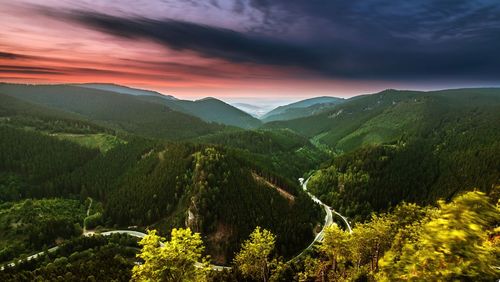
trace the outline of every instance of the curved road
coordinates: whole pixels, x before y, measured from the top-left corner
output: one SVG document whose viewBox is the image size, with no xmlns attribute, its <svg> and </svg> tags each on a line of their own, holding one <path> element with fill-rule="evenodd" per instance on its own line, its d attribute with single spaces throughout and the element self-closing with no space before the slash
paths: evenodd
<svg viewBox="0 0 500 282">
<path fill-rule="evenodd" d="M 322 229 L 316 236 L 314 240 L 303 251 L 289 261 L 294 261 L 303 255 L 307 251 L 311 249 L 313 245 L 317 242 L 321 242 L 324 237 L 324 232 L 325 228 L 334 224 L 333 219 L 333 213 L 342 218 L 346 225 L 350 233 L 352 233 L 351 227 L 346 217 L 343 216 L 325 204 L 321 201 L 315 196 L 307 191 L 307 185 L 309 177 L 305 182 L 303 178 L 299 178 L 299 181 L 303 189 L 309 196 L 312 200 L 323 207 L 326 213 L 325 219 L 325 223 Z M 140 238 L 144 238 L 147 234 L 138 231 L 126 230 L 113 230 L 100 233 L 100 235 L 104 236 L 108 236 L 114 234 L 127 234 L 134 237 Z M 210 265 L 211 268 L 217 271 L 228 270 L 232 267 L 215 265 Z M 97 234 L 91 231 L 87 231 L 84 223 L 84 229 L 83 236 L 91 236 Z M 44 254 L 44 252 L 40 252 L 26 258 L 25 260 L 28 261 Z M 0 271 L 4 270 L 5 266 L 12 267 L 16 265 L 15 261 L 4 266 L 0 266 Z M 49 252 L 53 252 L 57 250 L 60 246 L 56 246 L 47 250 Z M 92 200 L 91 198 L 89 206 L 87 210 L 87 216 L 88 216 L 92 204 Z M 24 260 L 18 260 L 18 263 L 22 262 Z M 195 266 L 201 266 L 198 262 Z"/>
<path fill-rule="evenodd" d="M 315 196 L 307 191 L 307 184 L 310 178 L 310 177 L 304 182 L 303 178 L 299 178 L 299 182 L 300 182 L 302 186 L 304 191 L 310 196 L 312 200 L 321 205 L 325 208 L 325 210 L 327 213 L 327 218 L 330 217 L 330 224 L 325 218 L 325 225 L 320 233 L 325 229 L 325 227 L 330 225 L 333 223 L 332 214 L 333 213 L 340 217 L 344 222 L 350 234 L 351 232 L 352 234 L 352 229 L 346 217 L 342 215 L 330 207 L 325 204 L 321 201 Z"/>
<path fill-rule="evenodd" d="M 320 242 L 323 240 L 325 228 L 334 224 L 333 219 L 333 213 L 342 218 L 350 233 L 352 233 L 351 227 L 346 217 L 343 216 L 324 203 L 315 196 L 309 192 L 308 193 L 307 186 L 308 182 L 310 178 L 310 176 L 305 182 L 303 178 L 298 179 L 303 189 L 309 196 L 312 200 L 324 208 L 326 214 L 325 218 L 325 222 L 321 231 L 316 235 L 315 239 L 311 242 L 309 246 L 296 256 L 290 260 L 294 261 L 303 255 L 307 251 L 311 249 L 316 242 Z"/>
<path fill-rule="evenodd" d="M 352 234 L 352 229 L 346 217 L 344 216 L 332 209 L 333 214 L 334 213 L 341 218 L 342 218 L 342 219 L 347 227 L 347 228 L 350 234 L 351 232 Z"/>
<path fill-rule="evenodd" d="M 337 212 L 330 207 L 325 204 L 314 195 L 307 191 L 307 185 L 309 178 L 305 181 L 300 177 L 299 181 L 303 189 L 309 196 L 312 200 L 323 207 L 326 213 L 325 222 L 322 229 L 316 236 L 314 240 L 310 243 L 308 247 L 303 250 L 303 251 L 289 261 L 294 261 L 299 258 L 307 251 L 311 249 L 314 244 L 323 240 L 324 236 L 324 232 L 325 228 L 334 224 L 333 219 L 333 213 L 342 218 L 348 229 L 349 233 L 353 233 L 351 227 L 346 217 Z M 128 235 L 140 238 L 144 238 L 147 234 L 140 232 L 136 231 L 124 230 L 115 230 L 101 233 L 101 235 L 105 236 L 118 233 L 121 234 L 128 234 Z M 231 267 L 215 265 L 211 265 L 211 269 L 221 271 L 225 269 L 231 269 Z"/>
</svg>

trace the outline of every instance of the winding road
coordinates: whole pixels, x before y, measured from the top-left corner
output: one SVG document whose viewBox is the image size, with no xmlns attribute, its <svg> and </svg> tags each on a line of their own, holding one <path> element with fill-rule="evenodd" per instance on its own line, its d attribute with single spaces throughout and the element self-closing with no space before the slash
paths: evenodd
<svg viewBox="0 0 500 282">
<path fill-rule="evenodd" d="M 325 228 L 334 224 L 333 219 L 333 214 L 339 216 L 344 222 L 350 233 L 352 233 L 351 227 L 346 217 L 332 209 L 307 190 L 307 184 L 310 178 L 304 181 L 303 177 L 298 179 L 303 189 L 313 201 L 323 207 L 326 213 L 325 220 L 322 230 L 318 233 L 313 241 L 299 254 L 291 259 L 290 261 L 294 261 L 301 257 L 306 252 L 312 248 L 314 244 L 323 240 Z M 127 235 L 143 239 L 147 234 L 138 231 L 128 230 L 112 230 L 100 233 L 103 236 L 108 236 L 114 234 L 127 234 Z M 28 261 L 36 258 L 44 254 L 44 252 L 39 252 L 24 259 L 1 266 L 0 271 L 4 270 L 6 266 L 8 267 L 12 267 L 23 261 Z M 216 265 L 210 265 L 211 269 L 217 271 L 228 270 L 232 267 Z M 91 236 L 98 233 L 86 230 L 85 223 L 83 226 L 83 236 Z M 47 250 L 49 252 L 55 252 L 60 246 L 56 246 Z M 88 217 L 93 202 L 91 198 L 87 212 Z M 201 264 L 198 263 L 195 265 L 200 268 Z"/>
<path fill-rule="evenodd" d="M 325 228 L 334 224 L 333 219 L 333 214 L 338 215 L 344 222 L 346 226 L 350 233 L 353 233 L 351 227 L 346 217 L 337 212 L 317 198 L 317 197 L 310 193 L 307 189 L 307 185 L 310 177 L 304 181 L 303 177 L 298 179 L 303 189 L 308 195 L 312 200 L 324 208 L 326 214 L 325 218 L 325 222 L 321 231 L 316 235 L 315 239 L 311 242 L 309 246 L 296 256 L 290 260 L 294 261 L 301 257 L 304 253 L 311 249 L 315 243 L 323 241 Z"/>
<path fill-rule="evenodd" d="M 322 229 L 321 234 L 324 230 L 326 226 L 329 226 L 333 224 L 332 212 L 333 213 L 340 217 L 344 222 L 350 234 L 351 232 L 352 234 L 352 229 L 346 217 L 342 215 L 330 207 L 325 204 L 312 194 L 308 192 L 307 188 L 307 184 L 310 178 L 310 177 L 304 182 L 303 178 L 299 178 L 299 182 L 301 183 L 303 189 L 309 196 L 313 201 L 324 207 L 325 211 L 326 211 L 327 215 L 325 219 L 325 224 Z M 322 238 L 318 241 L 322 240 Z"/>
<path fill-rule="evenodd" d="M 344 216 L 332 209 L 333 214 L 334 213 L 341 218 L 342 218 L 342 219 L 347 227 L 347 228 L 350 234 L 351 232 L 352 234 L 352 229 L 346 217 Z"/>
<path fill-rule="evenodd" d="M 44 254 L 46 252 L 40 252 L 35 254 L 34 254 L 25 258 L 26 259 L 21 259 L 16 262 L 12 262 L 5 265 L 3 265 L 0 267 L 0 271 L 2 271 L 6 268 L 4 267 L 13 267 L 17 264 L 15 263 L 21 263 L 24 261 L 29 261 L 38 257 Z M 49 253 L 52 252 L 56 251 L 59 247 L 58 245 L 47 250 Z"/>
</svg>

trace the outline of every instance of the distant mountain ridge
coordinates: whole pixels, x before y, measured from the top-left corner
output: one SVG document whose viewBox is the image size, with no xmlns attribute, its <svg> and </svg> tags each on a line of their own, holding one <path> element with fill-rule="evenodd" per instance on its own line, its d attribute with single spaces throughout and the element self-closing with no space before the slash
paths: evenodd
<svg viewBox="0 0 500 282">
<path fill-rule="evenodd" d="M 205 122 L 199 118 L 170 108 L 165 105 L 144 101 L 138 97 L 152 97 L 162 100 L 168 100 L 154 96 L 143 96 L 125 95 L 103 90 L 66 85 L 33 85 L 11 84 L 0 84 L 0 93 L 35 104 L 80 116 L 84 119 L 116 130 L 137 134 L 143 136 L 176 140 L 194 137 L 215 132 L 220 130 L 224 130 L 224 126 Z"/>
<path fill-rule="evenodd" d="M 129 87 L 115 84 L 99 83 L 86 83 L 84 84 L 72 84 L 75 86 L 94 89 L 109 91 L 124 94 L 139 96 L 143 95 L 150 96 L 154 96 L 161 97 L 167 99 L 174 100 L 178 99 L 171 95 L 165 95 L 161 93 L 155 91 L 133 88 Z"/>
<path fill-rule="evenodd" d="M 261 121 L 247 113 L 220 100 L 212 97 L 208 97 L 194 101 L 186 100 L 169 100 L 154 96 L 141 96 L 140 99 L 165 105 L 172 109 L 194 116 L 198 117 L 208 122 L 213 122 L 248 129 L 256 128 L 261 126 Z"/>
<path fill-rule="evenodd" d="M 348 99 L 343 103 L 335 106 L 319 114 L 291 120 L 269 122 L 265 126 L 269 128 L 288 128 L 341 151 L 349 151 L 364 145 L 380 144 L 397 141 L 400 137 L 410 134 L 418 134 L 424 125 L 440 124 L 443 114 L 456 116 L 467 115 L 475 108 L 489 110 L 500 105 L 500 88 L 483 88 L 481 89 L 455 89 L 425 92 L 421 91 L 386 90 L 375 94 L 359 96 Z"/>
<path fill-rule="evenodd" d="M 262 121 L 267 122 L 282 120 L 288 120 L 313 115 L 319 113 L 324 110 L 336 105 L 343 103 L 345 99 L 336 97 L 324 96 L 316 97 L 303 100 L 297 102 L 282 106 L 276 108 L 262 116 Z"/>
<path fill-rule="evenodd" d="M 113 84 L 101 84 L 97 83 L 81 84 L 39 85 L 28 85 L 0 83 L 0 91 L 10 95 L 14 93 L 19 98 L 28 98 L 33 102 L 42 102 L 46 106 L 66 106 L 69 104 L 63 105 L 58 100 L 51 96 L 51 92 L 57 92 L 57 95 L 63 95 L 67 103 L 72 103 L 71 96 L 80 99 L 84 99 L 84 96 L 95 97 L 96 94 L 101 93 L 108 99 L 117 99 L 117 102 L 128 100 L 127 104 L 134 103 L 144 106 L 145 103 L 155 105 L 161 105 L 168 108 L 173 111 L 201 119 L 206 122 L 213 122 L 247 129 L 259 127 L 261 123 L 259 120 L 244 112 L 220 100 L 210 97 L 194 101 L 178 99 L 172 96 L 166 95 L 153 91 L 139 89 Z M 34 95 L 35 89 L 43 89 L 43 96 L 47 99 L 43 99 Z M 115 106 L 113 102 L 108 101 L 103 105 L 96 108 L 101 108 L 107 105 L 111 108 Z M 80 105 L 73 104 L 73 106 L 82 107 L 88 102 L 83 101 Z M 22 89 L 26 90 L 31 95 L 24 95 Z M 112 109 L 112 111 L 116 111 L 120 109 Z M 51 101 L 49 105 L 47 98 Z M 143 113 L 147 116 L 147 112 Z M 115 96 L 119 95 L 123 97 Z"/>
<path fill-rule="evenodd" d="M 111 84 L 90 83 L 88 84 L 78 84 L 75 86 L 108 91 L 136 96 L 142 100 L 163 104 L 174 110 L 182 112 L 200 118 L 205 121 L 210 122 L 215 122 L 247 129 L 251 128 L 255 128 L 261 125 L 260 121 L 245 112 L 238 109 L 220 100 L 213 97 L 207 97 L 193 101 L 178 99 L 170 95 L 165 95 L 154 91 L 139 89 L 119 85 Z"/>
</svg>

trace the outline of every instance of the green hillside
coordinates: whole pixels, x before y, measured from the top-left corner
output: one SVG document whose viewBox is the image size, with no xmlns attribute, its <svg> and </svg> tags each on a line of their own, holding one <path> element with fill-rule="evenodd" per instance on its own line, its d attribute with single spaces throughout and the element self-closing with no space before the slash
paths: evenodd
<svg viewBox="0 0 500 282">
<path fill-rule="evenodd" d="M 0 96 L 0 262 L 6 262 L 57 245 L 63 246 L 47 256 L 19 265 L 0 274 L 5 279 L 28 279 L 34 277 L 74 279 L 88 275 L 101 278 L 129 279 L 137 250 L 136 239 L 124 237 L 81 237 L 83 226 L 88 231 L 132 229 L 140 230 L 155 229 L 168 239 L 172 228 L 187 227 L 200 234 L 213 263 L 228 265 L 257 225 L 277 235 L 273 258 L 287 260 L 305 249 L 320 229 L 324 213 L 298 185 L 297 178 L 312 174 L 306 188 L 322 201 L 349 218 L 353 226 L 352 235 L 334 226 L 328 228 L 323 242 L 292 263 L 270 265 L 275 270 L 282 266 L 281 281 L 293 281 L 299 271 L 305 277 L 314 277 L 338 242 L 346 242 L 340 249 L 347 262 L 338 266 L 355 277 L 358 272 L 367 277 L 393 274 L 372 269 L 373 261 L 391 259 L 402 265 L 408 262 L 391 251 L 413 256 L 411 249 L 401 249 L 401 242 L 420 243 L 405 235 L 418 227 L 417 237 L 436 230 L 422 221 L 444 222 L 439 216 L 457 205 L 473 211 L 477 205 L 491 209 L 484 194 L 464 192 L 478 189 L 496 200 L 500 181 L 500 114 L 499 91 L 495 89 L 475 89 L 428 92 L 390 91 L 353 98 L 325 113 L 291 121 L 268 123 L 266 129 L 250 130 L 224 128 L 167 108 L 171 115 L 190 117 L 197 124 L 223 129 L 188 135 L 176 142 L 144 137 L 157 135 L 138 132 L 133 126 L 157 124 L 153 117 L 164 118 L 156 109 L 165 109 L 165 105 L 133 96 L 86 89 L 70 94 L 73 88 L 34 90 L 29 86 L 3 86 Z M 241 274 L 234 269 L 223 273 L 213 272 L 214 281 L 243 281 Z M 137 121 L 127 117 L 127 112 L 111 110 L 107 113 L 97 103 L 129 108 L 131 118 L 140 116 L 142 110 L 153 110 Z M 441 209 L 421 208 L 401 201 L 434 206 L 440 198 L 453 203 L 440 205 Z M 480 227 L 494 235 L 493 222 Z M 470 226 L 468 218 L 455 223 Z M 387 263 L 380 263 L 381 269 L 392 269 Z M 98 266 L 105 262 L 111 264 L 109 269 Z"/>
<path fill-rule="evenodd" d="M 280 254 L 288 257 L 300 251 L 313 239 L 313 230 L 322 218 L 321 211 L 297 185 L 295 178 L 286 178 L 237 152 L 217 146 L 195 145 L 183 143 L 172 143 L 127 136 L 126 141 L 117 143 L 105 153 L 81 146 L 75 141 L 60 140 L 60 136 L 51 135 L 39 130 L 8 123 L 0 126 L 0 200 L 10 205 L 27 198 L 46 198 L 51 197 L 79 199 L 83 200 L 90 196 L 94 199 L 94 205 L 102 204 L 102 213 L 93 215 L 92 224 L 123 229 L 135 224 L 139 229 L 154 228 L 167 235 L 173 227 L 188 226 L 202 234 L 213 260 L 219 263 L 228 263 L 240 244 L 257 225 L 265 227 L 280 235 L 278 242 Z M 24 239 L 19 238 L 21 248 L 17 251 L 4 250 L 7 254 L 3 259 L 8 260 L 20 250 L 24 252 L 31 250 Z"/>
<path fill-rule="evenodd" d="M 81 237 L 73 238 L 62 243 L 58 249 L 31 260 L 27 263 L 18 264 L 14 267 L 6 269 L 0 272 L 0 281 L 57 281 L 61 280 L 68 281 L 78 281 L 84 279 L 92 281 L 129 281 L 131 278 L 131 270 L 134 264 L 138 246 L 136 238 L 132 238 L 126 235 L 118 234 L 114 234 L 110 236 L 99 236 Z"/>
<path fill-rule="evenodd" d="M 224 149 L 197 145 L 152 143 L 136 140 L 115 148 L 93 160 L 80 169 L 60 178 L 58 183 L 54 185 L 59 193 L 89 195 L 104 202 L 104 214 L 103 223 L 126 227 L 132 225 L 154 227 L 167 234 L 171 228 L 186 225 L 204 234 L 214 259 L 219 262 L 227 262 L 242 239 L 249 234 L 256 225 L 265 226 L 280 234 L 280 251 L 284 255 L 290 255 L 298 251 L 308 241 L 312 239 L 312 229 L 321 216 L 319 210 L 295 183 L 258 167 L 235 154 Z M 270 185 L 278 185 L 295 199 L 291 202 Z M 264 183 L 261 179 L 269 179 Z M 287 215 L 294 214 L 293 218 Z"/>
<path fill-rule="evenodd" d="M 256 128 L 262 124 L 259 120 L 244 112 L 224 102 L 214 98 L 207 98 L 193 101 L 177 99 L 170 95 L 163 95 L 154 91 L 132 88 L 124 86 L 112 84 L 86 83 L 88 84 L 77 84 L 74 86 L 90 89 L 94 89 L 135 96 L 139 99 L 146 101 L 168 106 L 170 109 L 197 117 L 207 122 L 213 122 L 243 128 Z"/>
<path fill-rule="evenodd" d="M 365 122 L 350 134 L 336 139 L 337 148 L 345 148 L 348 152 L 335 157 L 326 168 L 315 174 L 310 181 L 311 190 L 322 199 L 349 216 L 366 217 L 370 212 L 384 210 L 402 201 L 415 202 L 421 204 L 433 204 L 439 199 L 449 199 L 464 191 L 477 189 L 489 193 L 500 181 L 500 141 L 500 91 L 493 89 L 481 90 L 456 90 L 442 91 L 420 95 L 388 107 L 378 115 Z"/>
<path fill-rule="evenodd" d="M 403 136 L 416 134 L 427 125 L 439 124 L 442 118 L 441 113 L 453 113 L 458 116 L 475 107 L 482 107 L 498 103 L 500 99 L 500 89 L 458 89 L 456 90 L 435 91 L 427 92 L 388 90 L 376 94 L 354 97 L 324 113 L 308 117 L 286 121 L 271 122 L 264 126 L 268 128 L 288 128 L 311 138 L 321 143 L 326 144 L 340 151 L 349 151 L 364 145 L 379 144 L 396 141 Z"/>
<path fill-rule="evenodd" d="M 124 94 L 138 96 L 154 96 L 166 99 L 177 99 L 170 95 L 164 95 L 158 92 L 154 91 L 134 88 L 129 87 L 115 84 L 97 83 L 85 83 L 83 84 L 72 84 L 75 86 L 86 88 L 102 90 L 111 92 Z"/>
<path fill-rule="evenodd" d="M 184 100 L 175 100 L 149 96 L 141 96 L 140 98 L 147 101 L 165 105 L 172 109 L 194 116 L 198 117 L 205 121 L 218 123 L 248 129 L 259 127 L 261 123 L 258 119 L 253 117 L 249 114 L 220 100 L 213 98 L 206 98 L 194 101 Z"/>
<path fill-rule="evenodd" d="M 204 122 L 198 118 L 173 110 L 166 106 L 141 100 L 131 95 L 125 95 L 99 90 L 66 85 L 28 85 L 0 84 L 0 93 L 6 94 L 22 100 L 67 112 L 81 116 L 100 125 L 127 132 L 150 137 L 172 139 L 183 139 L 215 132 L 224 128 L 223 126 Z"/>
<path fill-rule="evenodd" d="M 70 141 L 60 140 L 38 132 L 19 129 L 10 126 L 0 125 L 0 194 L 0 202 L 20 199 L 38 193 L 38 187 L 46 185 L 50 191 L 47 195 L 53 193 L 52 188 L 53 180 L 63 174 L 74 170 L 94 158 L 99 154 L 98 150 L 83 147 Z"/>
<path fill-rule="evenodd" d="M 322 112 L 339 104 L 342 104 L 345 100 L 341 98 L 331 97 L 326 96 L 324 97 L 318 97 L 302 100 L 297 102 L 282 106 L 280 106 L 265 114 L 262 118 L 262 122 L 267 122 L 283 120 L 289 120 L 314 115 Z"/>
<path fill-rule="evenodd" d="M 257 119 L 246 113 L 226 103 L 214 98 L 206 98 L 201 100 L 189 101 L 178 100 L 173 102 L 188 110 L 192 114 L 197 116 L 207 121 L 211 121 L 229 125 L 231 125 L 247 129 L 251 128 L 255 128 L 261 125 L 261 122 Z"/>
<path fill-rule="evenodd" d="M 295 179 L 316 168 L 322 162 L 328 160 L 328 154 L 314 146 L 310 143 L 308 139 L 289 130 L 240 130 L 242 131 L 223 132 L 207 135 L 195 139 L 193 141 L 208 144 L 216 144 L 233 149 L 239 154 L 252 162 L 260 164 L 259 166 L 286 176 L 291 179 Z"/>
<path fill-rule="evenodd" d="M 33 252 L 38 251 L 45 246 L 54 245 L 56 240 L 60 240 L 82 235 L 81 224 L 85 215 L 85 210 L 82 204 L 78 200 L 60 199 L 54 199 L 32 200 L 28 199 L 23 201 L 0 204 L 0 263 L 23 254 L 30 254 Z"/>
<path fill-rule="evenodd" d="M 83 133 L 114 132 L 111 130 L 87 121 L 83 116 L 76 114 L 66 112 L 36 104 L 35 104 L 0 93 L 0 123 L 13 125 L 21 127 L 35 129 L 51 133 L 57 132 L 74 133 Z"/>
<path fill-rule="evenodd" d="M 85 147 L 98 149 L 105 152 L 118 144 L 126 142 L 123 138 L 125 136 L 117 136 L 115 132 L 108 128 L 102 127 L 87 121 L 81 116 L 34 104 L 6 95 L 0 93 L 0 125 L 8 125 L 12 127 L 21 128 L 32 131 L 35 130 L 48 135 L 56 137 L 59 139 L 75 142 Z"/>
<path fill-rule="evenodd" d="M 312 231 L 315 223 L 320 221 L 321 215 L 310 199 L 293 183 L 283 180 L 279 176 L 267 177 L 255 167 L 230 152 L 212 147 L 196 147 L 181 145 L 158 146 L 149 152 L 136 164 L 111 184 L 110 191 L 105 197 L 105 218 L 122 226 L 135 225 L 155 227 L 166 235 L 172 227 L 186 225 L 203 234 L 213 259 L 220 263 L 227 263 L 239 245 L 257 225 L 269 228 L 280 235 L 279 244 L 281 254 L 287 256 L 296 253 L 312 239 Z M 275 183 L 290 194 L 293 200 L 283 197 L 270 183 Z M 262 181 L 269 178 L 268 182 Z"/>
</svg>

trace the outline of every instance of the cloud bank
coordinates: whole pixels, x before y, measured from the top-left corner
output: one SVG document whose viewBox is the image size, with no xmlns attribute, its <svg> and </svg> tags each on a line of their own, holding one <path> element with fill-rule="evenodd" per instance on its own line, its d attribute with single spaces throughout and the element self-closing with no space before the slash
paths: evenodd
<svg viewBox="0 0 500 282">
<path fill-rule="evenodd" d="M 496 78 L 500 70 L 500 54 L 497 50 L 500 46 L 500 6 L 490 1 L 422 1 L 418 3 L 397 3 L 379 0 L 365 1 L 361 4 L 344 1 L 273 1 L 254 0 L 246 2 L 241 0 L 235 13 L 245 13 L 245 7 L 260 10 L 264 16 L 263 24 L 269 24 L 266 32 L 259 33 L 254 30 L 243 32 L 225 28 L 171 19 L 150 19 L 142 17 L 122 17 L 87 11 L 73 11 L 64 13 L 64 18 L 96 30 L 123 38 L 152 40 L 170 49 L 182 51 L 193 51 L 204 57 L 215 58 L 234 63 L 246 63 L 287 67 L 293 66 L 316 72 L 320 75 L 329 77 L 359 79 L 423 79 L 436 76 L 445 77 Z M 311 19 L 301 28 L 307 31 L 308 39 L 301 36 L 286 36 L 271 32 L 283 30 L 283 26 L 293 25 L 293 19 L 300 23 L 304 19 Z M 265 19 L 275 15 L 276 11 L 281 11 L 273 20 Z"/>
</svg>

